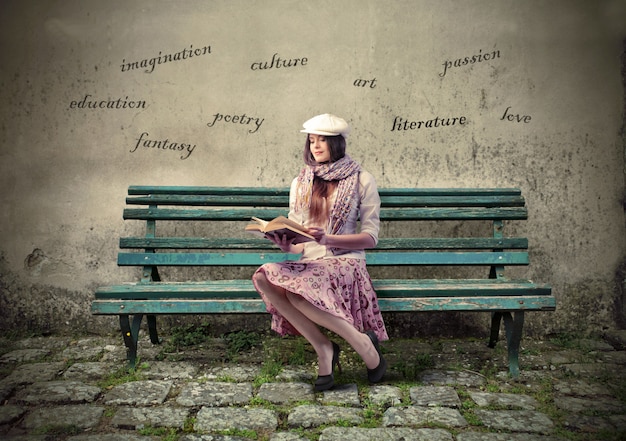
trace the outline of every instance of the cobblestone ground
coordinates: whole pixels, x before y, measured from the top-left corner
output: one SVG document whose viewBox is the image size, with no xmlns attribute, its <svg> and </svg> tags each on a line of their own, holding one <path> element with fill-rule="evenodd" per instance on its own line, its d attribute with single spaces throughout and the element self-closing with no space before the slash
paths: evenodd
<svg viewBox="0 0 626 441">
<path fill-rule="evenodd" d="M 302 339 L 238 333 L 222 338 L 208 338 L 188 329 L 183 333 L 166 336 L 162 345 L 153 345 L 146 339 L 140 340 L 140 362 L 134 372 L 125 370 L 125 349 L 119 337 L 43 337 L 0 340 L 0 438 L 8 440 L 56 440 L 89 441 L 139 440 L 223 441 L 246 440 L 294 441 L 299 440 L 364 440 L 493 441 L 626 440 L 626 367 L 625 332 L 617 332 L 601 339 L 524 340 L 521 355 L 522 376 L 514 381 L 507 374 L 505 346 L 489 350 L 483 341 L 438 339 L 428 340 L 393 340 L 382 344 L 390 368 L 383 382 L 374 386 L 367 384 L 365 368 L 354 352 L 345 347 L 340 358 L 344 371 L 336 376 L 337 387 L 324 393 L 314 393 L 312 386 L 316 373 L 315 356 Z"/>
</svg>

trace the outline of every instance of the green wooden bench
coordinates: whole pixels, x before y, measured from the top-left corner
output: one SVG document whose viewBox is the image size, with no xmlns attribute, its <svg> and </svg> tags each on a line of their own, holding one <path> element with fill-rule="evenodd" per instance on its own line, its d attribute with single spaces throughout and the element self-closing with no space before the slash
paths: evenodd
<svg viewBox="0 0 626 441">
<path fill-rule="evenodd" d="M 549 285 L 504 277 L 504 267 L 529 265 L 528 239 L 520 237 L 505 237 L 503 230 L 505 222 L 527 219 L 525 201 L 519 189 L 437 189 L 379 188 L 381 199 L 381 238 L 376 249 L 367 251 L 367 260 L 382 311 L 478 311 L 492 313 L 489 347 L 495 347 L 503 319 L 508 349 L 509 372 L 514 378 L 519 375 L 519 351 L 525 311 L 555 311 L 556 304 Z M 141 279 L 136 283 L 100 287 L 96 291 L 91 310 L 95 315 L 118 315 L 130 365 L 135 366 L 140 325 L 145 314 L 152 343 L 159 343 L 155 316 L 164 314 L 265 313 L 265 306 L 251 284 L 250 277 L 254 269 L 264 263 L 298 258 L 280 251 L 269 242 L 244 232 L 243 227 L 254 216 L 269 219 L 288 212 L 288 188 L 130 186 L 123 219 L 143 221 L 145 226 L 136 237 L 121 237 L 117 265 L 139 267 L 142 271 Z M 203 267 L 199 281 L 162 280 L 162 273 L 175 273 L 181 267 Z M 442 268 L 445 276 L 433 277 L 428 274 Z M 211 271 L 219 274 L 211 280 L 204 280 Z M 223 278 L 229 272 L 237 274 L 236 278 Z M 240 275 L 243 266 L 247 274 Z"/>
</svg>

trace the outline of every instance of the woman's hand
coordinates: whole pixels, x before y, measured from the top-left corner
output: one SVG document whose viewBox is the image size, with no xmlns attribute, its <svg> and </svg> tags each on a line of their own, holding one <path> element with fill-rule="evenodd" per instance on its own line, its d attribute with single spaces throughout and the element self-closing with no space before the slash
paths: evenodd
<svg viewBox="0 0 626 441">
<path fill-rule="evenodd" d="M 308 233 L 314 237 L 317 243 L 321 244 L 322 245 L 327 245 L 328 239 L 328 237 L 324 229 L 319 227 L 311 227 L 308 229 Z"/>
<path fill-rule="evenodd" d="M 272 242 L 277 246 L 284 252 L 292 252 L 293 242 L 295 238 L 288 239 L 286 234 L 281 235 L 271 232 L 266 234 L 266 238 Z"/>
</svg>

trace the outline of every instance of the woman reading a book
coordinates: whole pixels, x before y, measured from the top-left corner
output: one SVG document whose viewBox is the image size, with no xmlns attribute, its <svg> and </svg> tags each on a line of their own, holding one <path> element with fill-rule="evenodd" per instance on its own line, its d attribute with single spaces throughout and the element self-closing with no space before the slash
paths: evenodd
<svg viewBox="0 0 626 441">
<path fill-rule="evenodd" d="M 264 264 L 253 274 L 253 282 L 272 316 L 272 329 L 282 335 L 301 335 L 309 341 L 318 356 L 318 377 L 315 383 L 316 392 L 334 387 L 334 368 L 339 365 L 340 348 L 321 331 L 322 327 L 342 337 L 362 358 L 366 366 L 369 382 L 376 383 L 382 381 L 387 365 L 380 351 L 379 341 L 389 339 L 367 269 L 364 249 L 375 247 L 378 240 L 380 200 L 374 177 L 345 153 L 349 127 L 345 120 L 329 114 L 322 114 L 312 118 L 304 123 L 302 132 L 307 134 L 304 152 L 304 167 L 291 184 L 289 218 L 306 228 L 315 240 L 296 244 L 285 235 L 269 233 L 265 235 L 283 251 L 302 255 L 299 260 Z M 361 220 L 357 231 L 357 219 Z"/>
</svg>

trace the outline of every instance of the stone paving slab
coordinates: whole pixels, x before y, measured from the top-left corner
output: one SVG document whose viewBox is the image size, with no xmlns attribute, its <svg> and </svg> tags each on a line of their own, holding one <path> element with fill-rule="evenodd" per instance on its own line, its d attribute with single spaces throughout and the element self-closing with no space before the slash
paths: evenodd
<svg viewBox="0 0 626 441">
<path fill-rule="evenodd" d="M 361 404 L 359 396 L 358 386 L 355 384 L 347 384 L 343 385 L 339 385 L 332 389 L 324 392 L 320 399 L 320 403 L 325 404 L 330 404 L 350 406 L 355 407 Z"/>
<path fill-rule="evenodd" d="M 59 377 L 67 365 L 62 362 L 45 362 L 43 363 L 29 363 L 18 366 L 12 371 L 10 375 L 3 380 L 3 382 L 13 384 L 26 384 L 53 380 Z"/>
<path fill-rule="evenodd" d="M 570 374 L 581 376 L 588 378 L 590 377 L 601 378 L 613 375 L 618 376 L 623 374 L 623 366 L 616 363 L 601 363 L 592 362 L 588 363 L 578 363 L 566 364 L 561 367 Z"/>
<path fill-rule="evenodd" d="M 0 357 L 0 363 L 20 363 L 37 361 L 42 359 L 51 354 L 51 350 L 47 349 L 19 349 L 7 353 Z"/>
<path fill-rule="evenodd" d="M 6 405 L 0 406 L 0 426 L 10 424 L 16 421 L 23 415 L 27 412 L 27 408 L 15 405 L 10 405 Z"/>
<path fill-rule="evenodd" d="M 163 380 L 182 379 L 193 379 L 199 371 L 199 367 L 198 366 L 188 362 L 177 362 L 155 361 L 149 363 L 149 368 L 142 372 L 147 379 Z"/>
<path fill-rule="evenodd" d="M 100 346 L 88 347 L 82 347 L 72 346 L 65 349 L 59 353 L 54 356 L 55 360 L 64 360 L 87 361 L 93 360 L 99 358 L 104 351 L 104 348 Z"/>
<path fill-rule="evenodd" d="M 63 403 L 71 404 L 88 403 L 94 402 L 101 392 L 101 388 L 76 381 L 61 381 L 40 382 L 30 385 L 24 389 L 17 392 L 16 396 L 12 401 L 18 404 L 33 405 L 54 403 L 58 404 Z"/>
<path fill-rule="evenodd" d="M 441 429 L 423 429 L 401 428 L 386 429 L 374 428 L 372 429 L 354 428 L 330 427 L 322 431 L 319 441 L 418 441 L 455 441 L 450 433 Z"/>
<path fill-rule="evenodd" d="M 275 430 L 278 424 L 278 416 L 274 411 L 266 409 L 258 408 L 249 409 L 234 407 L 222 408 L 202 407 L 197 415 L 194 429 L 201 431 L 214 431 L 234 429 L 239 430 Z"/>
<path fill-rule="evenodd" d="M 260 374 L 261 370 L 260 366 L 247 366 L 221 366 L 210 368 L 201 376 L 201 378 L 214 381 L 220 381 L 226 379 L 237 382 L 252 382 Z"/>
<path fill-rule="evenodd" d="M 250 441 L 250 438 L 234 436 L 211 435 L 207 434 L 187 434 L 180 437 L 178 441 Z"/>
<path fill-rule="evenodd" d="M 311 382 L 315 379 L 315 375 L 312 371 L 308 370 L 299 369 L 287 366 L 277 375 L 275 380 L 279 382 L 283 381 L 292 382 Z"/>
<path fill-rule="evenodd" d="M 468 423 L 458 410 L 444 407 L 425 407 L 416 406 L 404 408 L 393 407 L 386 410 L 383 416 L 383 421 L 382 425 L 385 427 L 395 427 L 412 426 L 433 424 L 457 428 L 468 427 Z"/>
<path fill-rule="evenodd" d="M 474 432 L 464 432 L 457 435 L 456 441 L 566 441 L 564 438 L 548 436 L 526 433 L 522 434 L 506 433 L 496 433 Z"/>
<path fill-rule="evenodd" d="M 153 437 L 143 436 L 127 433 L 116 433 L 114 434 L 83 434 L 69 437 L 67 440 L 70 441 L 154 441 Z"/>
<path fill-rule="evenodd" d="M 247 383 L 227 383 L 223 382 L 209 383 L 198 383 L 192 382 L 186 384 L 176 399 L 176 403 L 182 406 L 213 406 L 215 407 L 247 404 L 253 398 L 253 389 L 251 384 Z"/>
<path fill-rule="evenodd" d="M 505 408 L 529 410 L 534 410 L 537 408 L 539 403 L 532 397 L 520 394 L 492 393 L 469 391 L 469 395 L 476 404 L 481 407 L 494 406 Z"/>
<path fill-rule="evenodd" d="M 422 387 L 414 387 L 410 389 L 410 396 L 412 403 L 418 406 L 427 406 L 425 407 L 441 406 L 455 408 L 461 408 L 461 402 L 457 393 L 451 386 L 424 386 Z"/>
<path fill-rule="evenodd" d="M 189 416 L 190 412 L 188 408 L 154 407 L 138 407 L 123 407 L 118 409 L 110 422 L 113 427 L 124 429 L 134 430 L 143 428 L 147 426 L 156 427 L 169 427 L 183 429 L 185 421 Z"/>
<path fill-rule="evenodd" d="M 339 423 L 339 422 L 357 425 L 363 422 L 362 411 L 358 409 L 335 406 L 302 405 L 298 406 L 289 413 L 288 420 L 289 427 L 301 427 L 305 428 L 318 427 L 323 425 Z"/>
<path fill-rule="evenodd" d="M 265 383 L 260 388 L 257 395 L 260 398 L 275 404 L 287 404 L 291 402 L 302 401 L 311 401 L 315 399 L 313 385 L 305 383 Z"/>
<path fill-rule="evenodd" d="M 91 381 L 97 381 L 105 377 L 116 369 L 115 365 L 109 363 L 95 362 L 79 362 L 73 364 L 68 368 L 67 368 L 63 374 L 63 378 L 67 380 L 74 380 L 86 382 Z"/>
<path fill-rule="evenodd" d="M 457 371 L 425 370 L 420 376 L 419 380 L 426 385 L 461 385 L 469 387 L 479 387 L 485 384 L 486 381 L 484 376 L 476 373 L 464 371 Z"/>
<path fill-rule="evenodd" d="M 503 430 L 515 432 L 525 432 L 547 434 L 553 429 L 554 424 L 546 415 L 539 412 L 522 410 L 500 411 L 478 409 L 474 412 L 486 427 L 497 430 Z"/>
<path fill-rule="evenodd" d="M 70 405 L 66 406 L 62 406 L 44 407 L 36 409 L 26 415 L 21 425 L 24 429 L 35 429 L 53 427 L 75 426 L 80 429 L 86 429 L 96 427 L 99 423 L 104 412 L 105 408 L 100 406 L 80 405 Z"/>
<path fill-rule="evenodd" d="M 5 379 L 1 380 L 0 381 L 0 403 L 3 402 L 8 401 L 9 398 L 15 389 L 16 385 L 10 382 L 5 381 Z"/>
<path fill-rule="evenodd" d="M 163 403 L 168 395 L 173 384 L 172 381 L 160 380 L 148 380 L 144 381 L 135 381 L 118 385 L 105 394 L 104 403 L 107 405 L 134 405 L 141 406 L 158 405 Z"/>
<path fill-rule="evenodd" d="M 616 413 L 620 414 L 626 412 L 623 404 L 616 400 L 606 399 L 593 399 L 589 397 L 577 397 L 564 396 L 560 397 L 555 397 L 555 405 L 559 408 L 571 413 L 599 412 L 602 413 Z"/>
<path fill-rule="evenodd" d="M 578 379 L 574 379 L 569 381 L 559 381 L 554 386 L 555 391 L 560 394 L 567 395 L 590 396 L 611 396 L 611 393 L 608 387 L 604 384 L 592 383 Z"/>
<path fill-rule="evenodd" d="M 401 404 L 403 396 L 403 392 L 399 387 L 386 385 L 378 385 L 370 388 L 369 395 L 370 400 L 375 404 L 380 405 L 389 405 L 393 406 Z"/>
</svg>

